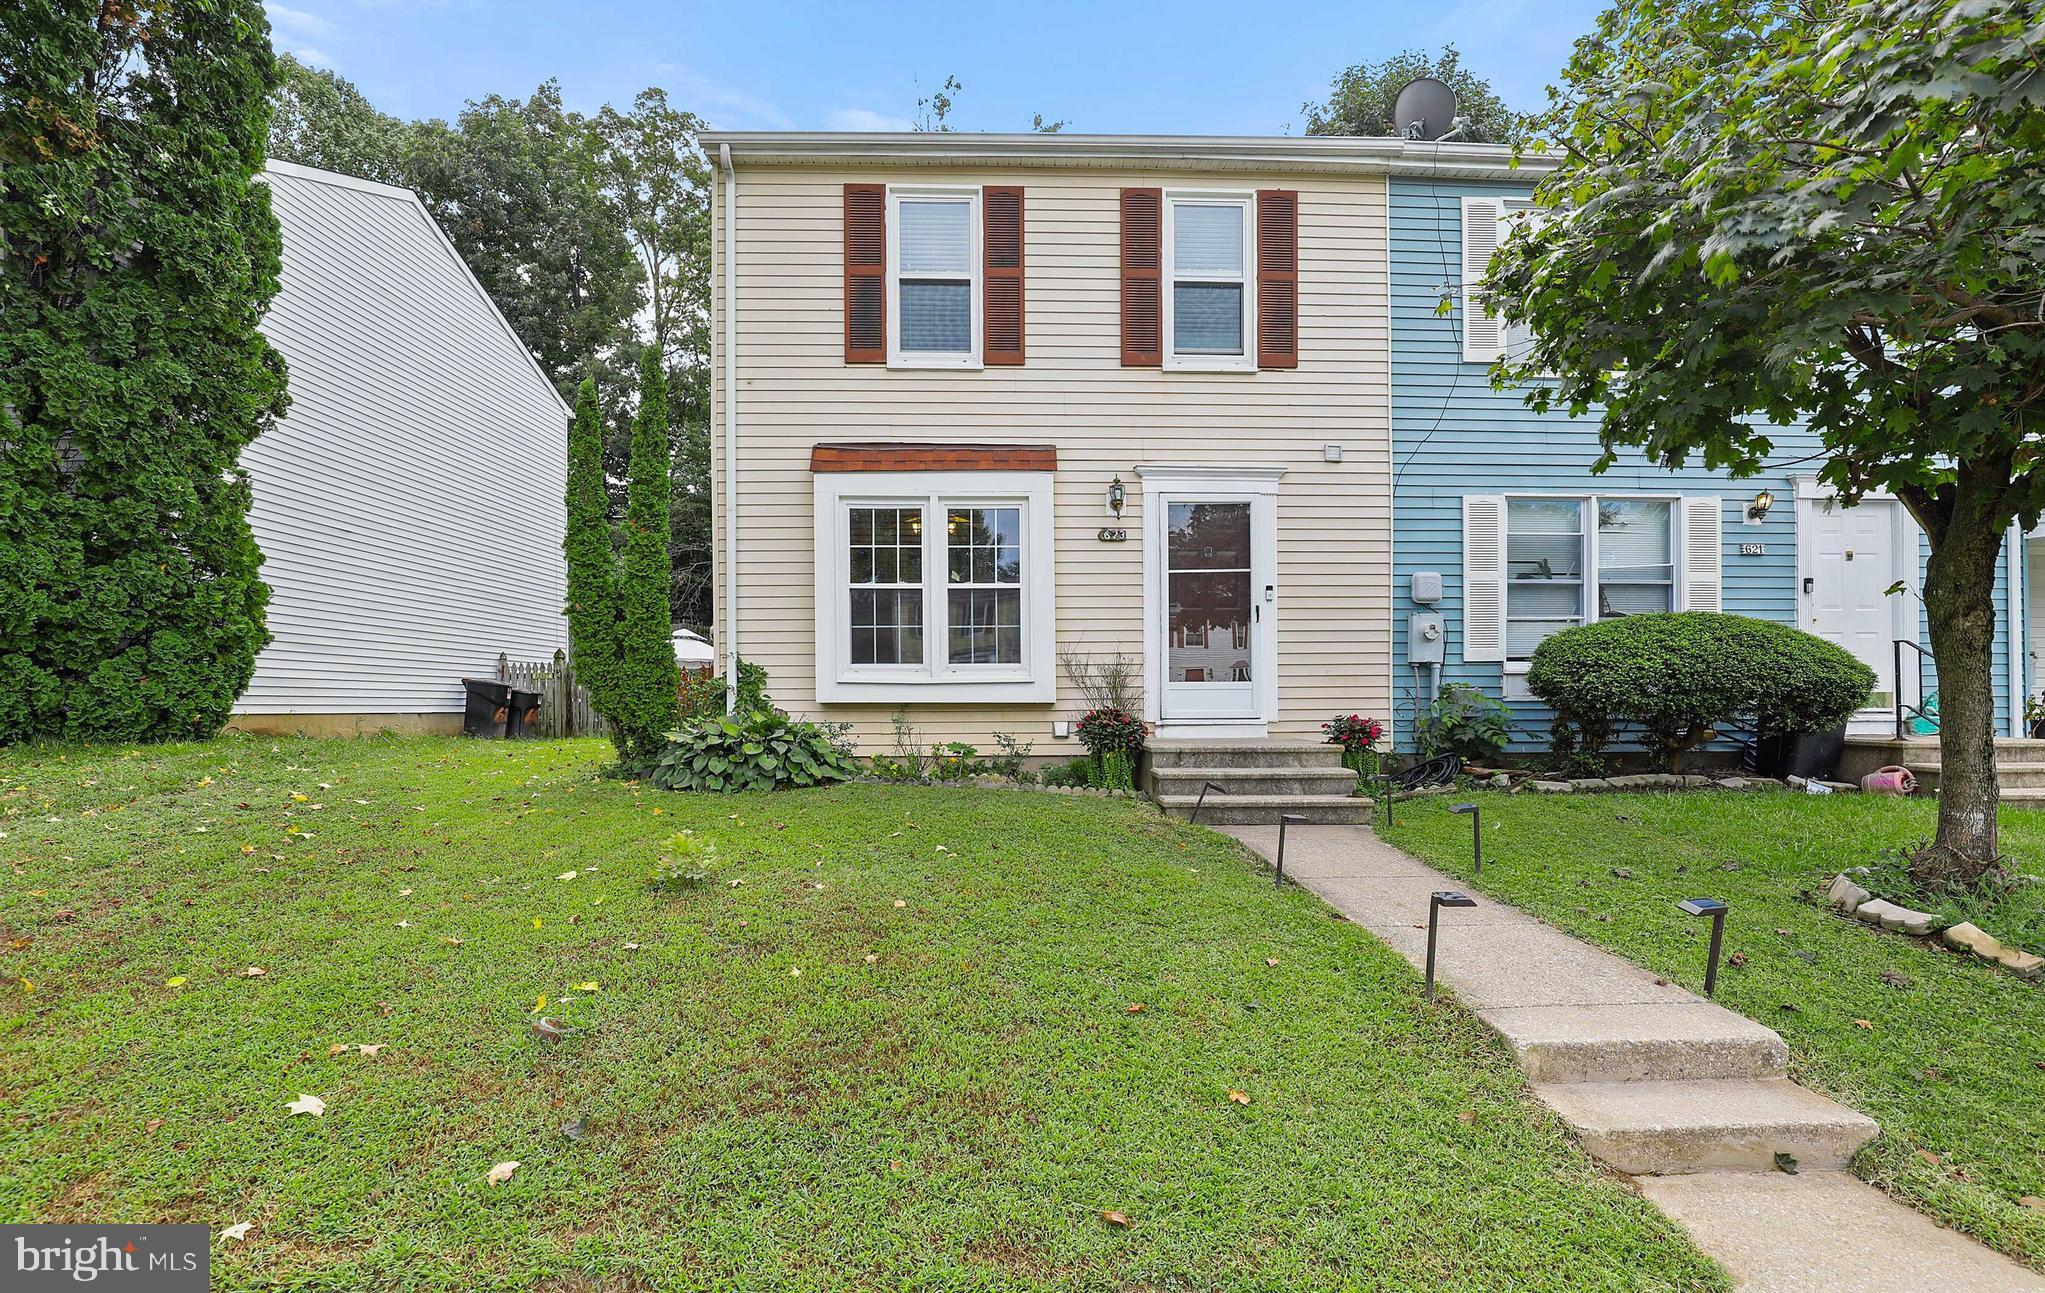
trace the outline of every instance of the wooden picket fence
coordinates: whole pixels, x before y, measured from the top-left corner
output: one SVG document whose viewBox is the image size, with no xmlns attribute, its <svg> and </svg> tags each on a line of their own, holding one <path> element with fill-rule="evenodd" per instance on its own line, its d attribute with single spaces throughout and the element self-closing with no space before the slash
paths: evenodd
<svg viewBox="0 0 2045 1293">
<path fill-rule="evenodd" d="M 558 649 L 550 662 L 515 662 L 500 652 L 497 664 L 497 679 L 519 689 L 539 693 L 542 698 L 535 733 L 542 738 L 577 736 L 609 736 L 609 722 L 593 709 L 586 689 L 575 681 L 572 666 L 564 651 Z"/>
</svg>

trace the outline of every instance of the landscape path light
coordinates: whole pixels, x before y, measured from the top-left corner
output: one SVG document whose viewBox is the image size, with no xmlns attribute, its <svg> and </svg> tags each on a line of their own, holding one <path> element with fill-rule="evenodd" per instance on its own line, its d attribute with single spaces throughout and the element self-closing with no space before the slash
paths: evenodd
<svg viewBox="0 0 2045 1293">
<path fill-rule="evenodd" d="M 1481 838 L 1481 811 L 1476 803 L 1461 803 L 1452 806 L 1451 811 L 1457 814 L 1467 814 L 1472 818 L 1473 830 L 1473 873 L 1481 877 L 1482 861 Z"/>
<path fill-rule="evenodd" d="M 1723 927 L 1729 904 L 1723 900 L 1711 898 L 1691 898 L 1678 903 L 1679 909 L 1691 916 L 1711 916 L 1712 922 L 1704 990 L 1707 997 L 1715 997 L 1715 986 L 1722 942 Z"/>
<path fill-rule="evenodd" d="M 1202 787 L 1189 821 L 1197 823 L 1206 796 L 1209 791 L 1215 791 L 1226 794 L 1227 792 L 1225 787 L 1216 782 L 1209 780 L 1204 783 Z"/>
<path fill-rule="evenodd" d="M 1424 999 L 1432 1003 L 1434 997 L 1435 969 L 1439 911 L 1442 906 L 1457 908 L 1472 908 L 1477 905 L 1474 899 L 1459 891 L 1435 891 L 1430 895 L 1428 933 L 1424 978 Z"/>
<path fill-rule="evenodd" d="M 1274 884 L 1282 886 L 1284 879 L 1284 863 L 1287 827 L 1294 824 L 1303 825 L 1308 824 L 1308 820 L 1304 815 L 1294 814 L 1282 814 L 1280 818 L 1280 830 Z"/>
</svg>

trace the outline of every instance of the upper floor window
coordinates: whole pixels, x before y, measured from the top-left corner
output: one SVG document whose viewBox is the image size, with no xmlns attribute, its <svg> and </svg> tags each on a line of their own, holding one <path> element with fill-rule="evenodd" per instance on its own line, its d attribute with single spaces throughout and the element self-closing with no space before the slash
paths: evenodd
<svg viewBox="0 0 2045 1293">
<path fill-rule="evenodd" d="M 980 363 L 979 190 L 890 189 L 889 301 L 892 316 L 890 364 L 901 366 L 976 366 Z"/>
<path fill-rule="evenodd" d="M 1254 311 L 1255 277 L 1250 271 L 1254 233 L 1254 200 L 1251 194 L 1165 194 L 1163 325 L 1167 344 L 1163 363 L 1167 368 L 1254 370 L 1257 356 L 1248 343 Z"/>
</svg>

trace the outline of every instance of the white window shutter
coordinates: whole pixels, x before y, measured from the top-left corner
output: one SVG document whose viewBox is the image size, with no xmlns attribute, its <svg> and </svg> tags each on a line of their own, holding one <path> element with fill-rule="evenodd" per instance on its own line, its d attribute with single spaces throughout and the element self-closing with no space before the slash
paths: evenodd
<svg viewBox="0 0 2045 1293">
<path fill-rule="evenodd" d="M 1503 496 L 1464 495 L 1463 502 L 1463 629 L 1462 658 L 1467 662 L 1504 661 L 1506 645 L 1506 589 L 1505 585 L 1506 501 Z"/>
<path fill-rule="evenodd" d="M 1722 609 L 1722 502 L 1719 497 L 1686 497 L 1681 500 L 1683 575 L 1680 610 L 1717 612 Z"/>
<path fill-rule="evenodd" d="M 1498 199 L 1467 197 L 1462 199 L 1462 335 L 1463 357 L 1466 362 L 1492 363 L 1505 352 L 1504 325 L 1498 317 L 1484 309 L 1478 299 L 1478 293 L 1501 238 L 1501 207 Z"/>
</svg>

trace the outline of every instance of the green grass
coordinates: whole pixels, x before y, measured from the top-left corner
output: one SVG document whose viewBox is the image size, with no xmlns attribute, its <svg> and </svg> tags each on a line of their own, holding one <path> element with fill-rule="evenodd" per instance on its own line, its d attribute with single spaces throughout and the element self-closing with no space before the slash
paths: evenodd
<svg viewBox="0 0 2045 1293">
<path fill-rule="evenodd" d="M 1277 891 L 1232 842 L 1121 802 L 997 791 L 860 787 L 727 799 L 664 794 L 595 777 L 607 747 L 441 741 L 275 742 L 242 738 L 161 750 L 0 752 L 0 948 L 0 1219 L 254 1222 L 246 1242 L 216 1245 L 218 1287 L 328 1289 L 1180 1289 L 1669 1290 L 1725 1287 L 1677 1230 L 1571 1147 L 1494 1040 L 1460 1009 L 1422 1007 L 1405 962 L 1300 890 Z M 676 893 L 645 885 L 665 838 L 686 825 L 719 846 L 712 879 Z M 541 994 L 587 1030 L 551 1047 L 526 1032 Z M 286 1115 L 299 1092 L 327 1101 L 324 1119 Z M 501 1188 L 484 1174 L 505 1159 L 523 1164 Z M 330 1045 L 384 1044 L 374 1057 Z"/>
<path fill-rule="evenodd" d="M 1936 807 L 1924 800 L 1728 792 L 1657 795 L 1471 795 L 1483 810 L 1485 867 L 1478 889 L 1700 991 L 1709 922 L 1683 916 L 1673 905 L 1688 896 L 1729 900 L 1724 950 L 1745 962 L 1721 967 L 1719 1001 L 1781 1032 L 1792 1051 L 1792 1076 L 1875 1117 L 1884 1131 L 1855 1163 L 1861 1175 L 1937 1218 L 2045 1271 L 2045 1215 L 2017 1201 L 2045 1194 L 2045 990 L 1925 940 L 1885 933 L 1831 913 L 1821 899 L 1834 874 L 1930 836 Z M 1436 799 L 1400 805 L 1385 838 L 1469 880 L 1471 822 Z M 2045 871 L 2045 812 L 2007 808 L 2002 815 L 2002 843 L 2020 871 Z M 2045 885 L 2031 884 L 1980 921 L 2004 939 L 2036 942 Z"/>
</svg>

